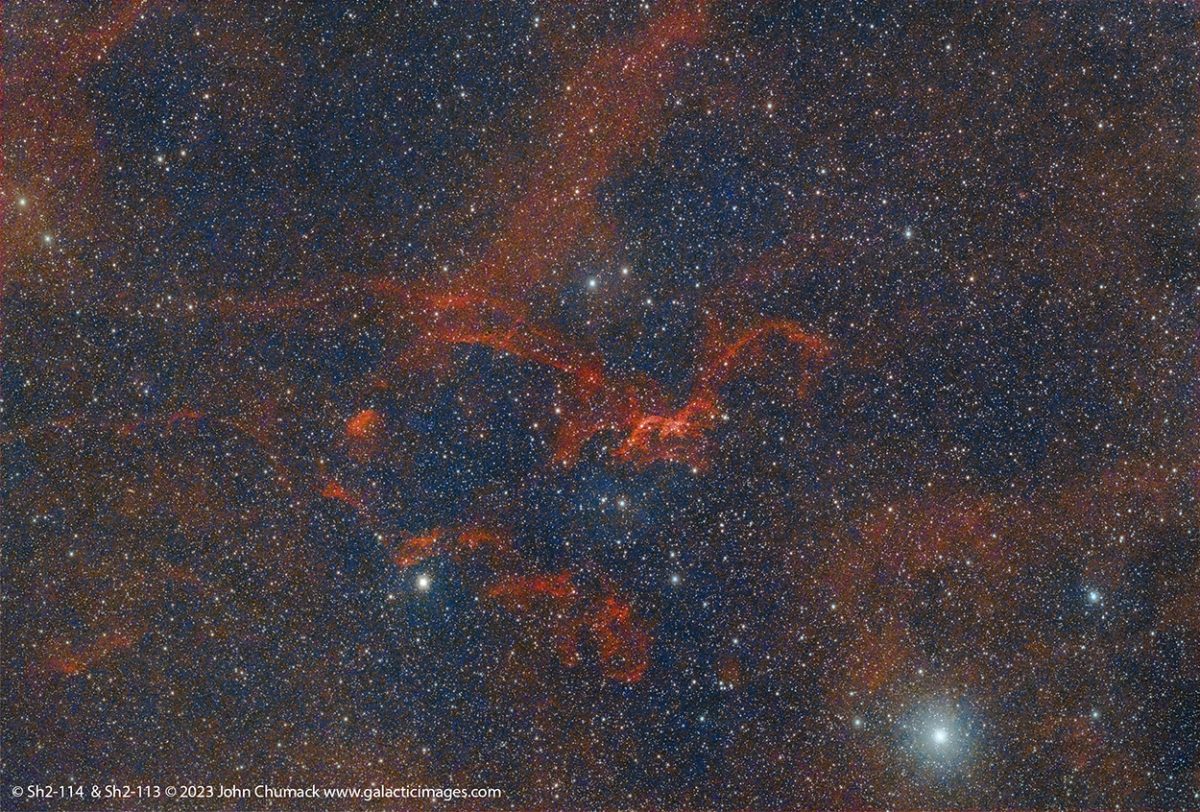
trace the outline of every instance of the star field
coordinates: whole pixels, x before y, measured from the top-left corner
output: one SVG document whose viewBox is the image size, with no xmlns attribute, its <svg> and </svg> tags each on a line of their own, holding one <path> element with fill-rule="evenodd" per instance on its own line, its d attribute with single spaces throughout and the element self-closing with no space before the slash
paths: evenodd
<svg viewBox="0 0 1200 812">
<path fill-rule="evenodd" d="M 3 617 L 0 809 L 163 808 L 155 799 L 17 798 L 8 788 L 44 784 L 496 787 L 502 796 L 463 809 L 1200 808 L 1200 183 L 1200 7 L 1188 2 L 791 3 L 690 0 L 647 2 L 252 2 L 18 0 L 4 5 L 0 124 L 0 510 Z M 178 797 L 165 808 L 325 808 L 311 800 L 223 801 Z M 377 801 L 375 808 L 430 808 L 430 801 Z"/>
</svg>

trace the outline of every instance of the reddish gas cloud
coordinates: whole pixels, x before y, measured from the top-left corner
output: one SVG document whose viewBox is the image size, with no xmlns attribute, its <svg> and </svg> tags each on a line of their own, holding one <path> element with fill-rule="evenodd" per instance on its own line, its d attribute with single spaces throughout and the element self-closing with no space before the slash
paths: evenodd
<svg viewBox="0 0 1200 812">
<path fill-rule="evenodd" d="M 335 480 L 330 480 L 325 486 L 321 492 L 321 496 L 326 499 L 336 500 L 348 505 L 358 512 L 365 514 L 366 510 L 365 503 L 356 495 L 347 490 L 344 486 Z"/>
<path fill-rule="evenodd" d="M 639 682 L 648 667 L 651 638 L 633 612 L 631 604 L 612 595 L 604 595 L 585 616 L 588 630 L 594 641 L 603 673 L 609 678 L 629 683 Z"/>
<path fill-rule="evenodd" d="M 641 468 L 662 461 L 704 467 L 711 432 L 723 416 L 722 388 L 733 378 L 767 361 L 769 347 L 799 349 L 801 378 L 805 380 L 828 355 L 827 342 L 794 322 L 772 319 L 731 329 L 711 323 L 689 394 L 680 402 L 647 376 L 613 376 L 595 348 L 531 317 L 529 303 L 583 240 L 607 231 L 596 200 L 600 186 L 659 137 L 667 121 L 667 96 L 688 53 L 705 40 L 709 25 L 708 2 L 670 2 L 633 35 L 599 48 L 562 78 L 559 93 L 533 113 L 535 145 L 527 161 L 501 167 L 482 192 L 499 210 L 477 256 L 457 279 L 432 285 L 402 283 L 386 278 L 337 280 L 337 287 L 244 303 L 223 299 L 218 307 L 229 316 L 305 317 L 348 299 L 373 302 L 387 311 L 406 345 L 398 361 L 447 372 L 447 352 L 455 346 L 479 346 L 549 370 L 562 395 L 552 459 L 562 465 L 575 464 L 587 442 L 600 433 L 613 432 L 612 458 Z M 579 662 L 581 645 L 593 652 L 602 674 L 618 681 L 638 682 L 648 666 L 651 637 L 631 605 L 609 585 L 584 589 L 570 572 L 530 572 L 505 533 L 483 528 L 441 528 L 395 541 L 397 534 L 380 532 L 393 564 L 402 571 L 441 555 L 459 560 L 482 555 L 490 573 L 478 593 L 518 615 L 549 612 L 561 661 L 570 666 Z M 365 406 L 346 418 L 341 442 L 352 460 L 376 458 L 389 428 L 381 411 Z M 143 1 L 118 7 L 112 20 L 71 52 L 77 55 L 103 54 L 142 13 Z M 346 504 L 365 522 L 379 526 L 370 498 L 340 479 L 318 474 L 320 497 Z M 186 409 L 165 419 L 166 426 L 200 420 L 200 413 Z M 134 432 L 148 423 L 140 421 L 127 427 Z"/>
<path fill-rule="evenodd" d="M 551 328 L 537 326 L 521 315 L 522 308 L 514 302 L 475 294 L 430 294 L 423 297 L 425 303 L 423 340 L 438 343 L 479 345 L 547 367 L 569 377 L 580 391 L 589 395 L 603 384 L 602 361 L 598 355 L 578 346 Z"/>
<path fill-rule="evenodd" d="M 615 433 L 612 458 L 640 467 L 664 461 L 703 467 L 710 434 L 722 416 L 722 386 L 765 360 L 769 343 L 799 348 L 805 374 L 829 353 L 825 342 L 796 323 L 770 320 L 728 331 L 711 325 L 690 392 L 682 402 L 667 396 L 657 382 L 645 377 L 611 375 L 599 351 L 531 317 L 529 303 L 582 241 L 608 230 L 596 203 L 600 186 L 659 137 L 667 121 L 667 96 L 688 53 L 703 42 L 709 29 L 709 2 L 670 2 L 633 35 L 601 47 L 563 76 L 558 93 L 533 113 L 535 144 L 526 161 L 502 167 L 483 192 L 500 209 L 476 257 L 458 279 L 432 286 L 403 284 L 388 279 L 338 280 L 338 292 L 297 293 L 250 303 L 222 300 L 217 307 L 229 316 L 310 315 L 346 298 L 373 300 L 387 311 L 408 343 L 400 361 L 444 361 L 443 351 L 460 345 L 480 346 L 551 371 L 563 395 L 553 447 L 553 460 L 573 465 L 589 440 L 602 432 Z M 648 668 L 651 636 L 632 606 L 610 585 L 583 587 L 571 572 L 531 572 L 504 532 L 474 527 L 437 529 L 395 541 L 395 533 L 381 533 L 394 566 L 403 571 L 440 555 L 460 560 L 481 555 L 491 568 L 478 593 L 516 615 L 545 614 L 552 626 L 560 661 L 569 666 L 581 662 L 580 646 L 593 652 L 601 672 L 613 680 L 637 683 Z M 60 82 L 102 56 L 144 15 L 148 0 L 113 5 L 111 18 L 74 39 L 55 69 Z M 351 459 L 376 458 L 389 427 L 381 411 L 365 406 L 345 419 L 342 441 Z M 345 504 L 365 522 L 380 525 L 370 498 L 341 478 L 330 478 L 322 472 L 317 477 L 319 497 Z M 154 424 L 169 428 L 208 418 L 187 407 L 163 417 L 124 422 L 117 429 L 130 435 Z M 115 645 L 98 643 L 96 651 L 64 652 L 56 660 L 62 673 L 76 672 Z"/>
<path fill-rule="evenodd" d="M 713 318 L 691 392 L 681 403 L 665 396 L 659 384 L 644 377 L 615 377 L 607 373 L 599 351 L 532 318 L 528 302 L 539 295 L 541 286 L 565 262 L 580 240 L 600 229 L 595 197 L 601 185 L 628 160 L 635 160 L 660 133 L 666 122 L 666 97 L 688 52 L 703 42 L 710 28 L 708 2 L 670 2 L 632 37 L 602 46 L 562 78 L 559 92 L 533 112 L 535 145 L 526 161 L 503 167 L 482 188 L 487 205 L 498 204 L 500 211 L 479 255 L 456 280 L 433 285 L 376 278 L 339 286 L 378 301 L 410 338 L 398 361 L 404 366 L 447 373 L 452 367 L 446 350 L 458 345 L 477 345 L 552 370 L 564 395 L 553 445 L 553 461 L 572 466 L 590 439 L 605 431 L 617 434 L 612 457 L 642 468 L 657 462 L 675 462 L 699 468 L 706 464 L 708 437 L 723 415 L 721 389 L 729 380 L 762 362 L 772 337 L 802 350 L 798 396 L 805 396 L 815 368 L 829 357 L 827 341 L 795 322 L 770 319 L 729 329 Z M 367 408 L 347 422 L 346 434 L 356 457 L 369 455 L 380 427 L 377 413 Z M 250 305 L 251 311 L 267 314 L 310 307 L 322 298 L 306 295 Z"/>
<path fill-rule="evenodd" d="M 483 552 L 501 555 L 510 551 L 511 543 L 507 535 L 490 529 L 474 527 L 466 529 L 452 530 L 436 528 L 428 532 L 407 538 L 392 552 L 392 561 L 399 570 L 406 570 L 428 559 L 441 555 L 460 557 Z"/>
<path fill-rule="evenodd" d="M 51 672 L 70 677 L 84 674 L 91 670 L 94 666 L 121 651 L 131 648 L 144 634 L 144 629 L 132 629 L 126 630 L 114 630 L 102 634 L 85 646 L 75 647 L 58 642 L 50 644 L 51 653 L 44 660 L 45 668 Z"/>
<path fill-rule="evenodd" d="M 562 664 L 568 667 L 578 666 L 583 660 L 580 644 L 589 643 L 601 673 L 609 679 L 629 683 L 640 682 L 649 665 L 652 639 L 642 620 L 636 615 L 631 604 L 606 584 L 590 592 L 577 587 L 575 578 L 568 570 L 557 573 L 513 576 L 503 579 L 486 590 L 485 595 L 516 614 L 523 616 L 539 615 L 549 622 L 555 641 L 554 647 Z"/>
<path fill-rule="evenodd" d="M 472 293 L 481 289 L 518 302 L 555 270 L 582 238 L 599 227 L 595 193 L 623 160 L 637 155 L 658 136 L 665 121 L 664 101 L 687 51 L 703 42 L 709 27 L 709 2 L 671 2 L 629 41 L 601 48 L 561 80 L 562 90 L 537 111 L 534 131 L 539 143 L 529 161 L 498 177 L 491 194 L 503 197 L 510 188 L 520 191 L 501 218 L 481 258 L 454 287 L 454 293 Z"/>
<path fill-rule="evenodd" d="M 401 572 L 442 554 L 460 560 L 480 553 L 491 557 L 490 566 L 479 580 L 471 582 L 478 594 L 519 618 L 536 621 L 531 628 L 547 630 L 562 665 L 576 667 L 583 661 L 582 648 L 592 652 L 601 674 L 610 679 L 630 683 L 639 682 L 649 665 L 652 638 L 644 622 L 608 581 L 586 586 L 569 570 L 528 572 L 530 564 L 513 549 L 506 535 L 488 528 L 470 528 L 452 531 L 437 529 L 408 538 L 392 552 L 392 561 Z"/>
<path fill-rule="evenodd" d="M 432 293 L 375 282 L 374 291 L 391 297 L 391 306 L 405 309 L 406 317 L 422 325 L 405 359 L 436 357 L 433 348 L 443 345 L 478 345 L 555 371 L 565 399 L 554 443 L 554 461 L 566 465 L 574 464 L 588 440 L 601 432 L 614 431 L 621 437 L 612 455 L 642 467 L 662 460 L 702 466 L 707 437 L 722 414 L 721 388 L 736 376 L 747 374 L 766 362 L 771 342 L 799 349 L 800 359 L 791 368 L 800 374 L 795 391 L 798 398 L 807 397 L 815 373 L 828 361 L 832 350 L 827 340 L 794 321 L 768 318 L 736 330 L 727 329 L 712 320 L 691 393 L 682 405 L 673 408 L 658 383 L 643 376 L 615 377 L 605 371 L 601 354 L 551 327 L 532 323 L 517 303 L 479 294 Z"/>
<path fill-rule="evenodd" d="M 540 603 L 559 609 L 574 602 L 578 596 L 571 573 L 565 571 L 554 574 L 523 575 L 506 577 L 489 587 L 485 591 L 486 596 L 515 611 L 527 611 Z"/>
<path fill-rule="evenodd" d="M 181 586 L 202 592 L 208 589 L 206 582 L 189 567 L 163 563 L 152 572 L 138 572 L 118 585 L 120 595 L 109 595 L 113 602 L 95 623 L 101 630 L 87 638 L 85 642 L 71 643 L 60 638 L 51 638 L 42 644 L 40 656 L 31 663 L 33 675 L 55 674 L 70 677 L 82 676 L 113 661 L 137 648 L 153 628 L 143 619 L 142 607 L 163 601 L 168 587 Z M 134 606 L 123 605 L 122 600 L 134 600 Z"/>
<path fill-rule="evenodd" d="M 6 8 L 6 24 L 23 35 L 7 37 L 5 45 L 13 65 L 21 64 L 21 70 L 8 69 L 0 79 L 0 103 L 5 111 L 0 121 L 0 136 L 6 160 L 0 162 L 0 179 L 5 190 L 0 219 L 5 239 L 0 242 L 0 294 L 26 272 L 21 261 L 34 252 L 44 252 L 43 233 L 69 222 L 80 233 L 97 225 L 97 211 L 103 211 L 101 185 L 102 157 L 98 148 L 95 118 L 82 80 L 147 14 L 151 0 L 123 0 L 107 4 L 77 4 L 63 8 L 51 26 L 27 25 L 25 17 L 49 13 L 45 8 Z M 16 204 L 18 195 L 28 201 L 28 207 Z"/>
<path fill-rule="evenodd" d="M 437 554 L 442 536 L 442 531 L 436 529 L 428 533 L 412 537 L 406 541 L 393 555 L 393 563 L 401 570 L 407 569 Z"/>
<path fill-rule="evenodd" d="M 363 462 L 376 458 L 380 454 L 385 433 L 385 425 L 382 413 L 374 408 L 366 408 L 357 412 L 346 421 L 344 432 L 345 438 L 345 448 L 352 459 Z"/>
<path fill-rule="evenodd" d="M 538 324 L 523 314 L 524 308 L 515 302 L 475 293 L 442 293 L 376 280 L 369 284 L 376 295 L 386 297 L 393 312 L 417 327 L 415 337 L 400 360 L 402 364 L 432 369 L 446 360 L 437 349 L 462 345 L 481 346 L 557 373 L 556 383 L 564 396 L 553 446 L 553 462 L 569 466 L 576 462 L 588 441 L 599 433 L 615 432 L 619 440 L 611 452 L 615 458 L 642 467 L 661 461 L 705 466 L 708 436 L 723 414 L 721 389 L 734 378 L 751 373 L 771 361 L 770 349 L 792 347 L 793 362 L 785 368 L 797 377 L 794 389 L 797 399 L 807 398 L 816 375 L 832 356 L 830 342 L 795 321 L 767 318 L 732 330 L 711 318 L 690 394 L 682 404 L 674 407 L 658 383 L 644 376 L 614 376 L 606 371 L 599 352 L 547 325 Z M 367 424 L 370 409 L 355 417 Z"/>
<path fill-rule="evenodd" d="M 348 438 L 358 441 L 368 441 L 376 439 L 382 427 L 382 416 L 376 409 L 363 409 L 351 417 L 346 424 L 346 434 Z"/>
<path fill-rule="evenodd" d="M 106 19 L 99 20 L 94 27 L 78 32 L 59 53 L 59 60 L 56 65 L 56 71 L 60 80 L 64 82 L 72 80 L 80 73 L 103 59 L 109 50 L 128 34 L 153 4 L 150 0 L 126 0 L 112 4 Z"/>
<path fill-rule="evenodd" d="M 775 335 L 803 350 L 805 364 L 802 368 L 803 385 L 796 390 L 799 397 L 806 397 L 812 370 L 807 363 L 821 364 L 829 357 L 829 345 L 824 339 L 788 320 L 766 320 L 740 331 L 725 341 L 709 341 L 713 347 L 706 362 L 698 372 L 691 396 L 683 406 L 673 412 L 663 413 L 641 410 L 632 416 L 625 441 L 615 450 L 615 455 L 643 467 L 657 461 L 675 461 L 701 468 L 705 463 L 704 451 L 708 433 L 714 428 L 722 412 L 720 388 L 737 374 L 743 374 L 764 359 L 766 338 Z"/>
</svg>

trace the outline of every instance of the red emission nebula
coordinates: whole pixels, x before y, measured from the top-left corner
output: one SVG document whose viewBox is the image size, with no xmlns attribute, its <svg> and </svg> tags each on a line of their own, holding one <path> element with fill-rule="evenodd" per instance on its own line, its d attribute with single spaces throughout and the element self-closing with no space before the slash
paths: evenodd
<svg viewBox="0 0 1200 812">
<path fill-rule="evenodd" d="M 5 4 L 0 102 L 0 573 L 4 601 L 0 794 L 8 809 L 158 808 L 154 799 L 76 795 L 78 787 L 491 787 L 459 798 L 468 809 L 1179 809 L 1200 807 L 1200 208 L 1200 5 L 1193 3 L 790 3 L 699 0 L 558 3 L 19 0 Z M 250 798 L 176 797 L 178 808 L 256 808 Z M 326 808 L 275 797 L 271 809 Z"/>
</svg>

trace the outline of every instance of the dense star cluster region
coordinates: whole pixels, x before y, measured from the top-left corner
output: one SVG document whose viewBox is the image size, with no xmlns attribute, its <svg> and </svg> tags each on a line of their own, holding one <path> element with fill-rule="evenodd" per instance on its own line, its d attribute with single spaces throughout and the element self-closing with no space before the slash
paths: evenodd
<svg viewBox="0 0 1200 812">
<path fill-rule="evenodd" d="M 2 8 L 2 261 L 3 673 L 2 808 L 38 808 L 7 796 L 10 784 L 423 786 L 503 789 L 482 807 L 526 809 L 940 807 L 1200 807 L 1200 358 L 1200 7 L 1190 2 L 785 3 L 693 0 L 646 2 L 250 2 L 13 0 Z"/>
</svg>

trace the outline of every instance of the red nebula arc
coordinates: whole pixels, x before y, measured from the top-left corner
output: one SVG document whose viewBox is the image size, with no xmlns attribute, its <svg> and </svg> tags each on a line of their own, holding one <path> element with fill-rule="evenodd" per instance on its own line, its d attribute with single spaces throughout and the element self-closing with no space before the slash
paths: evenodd
<svg viewBox="0 0 1200 812">
<path fill-rule="evenodd" d="M 566 397 L 554 445 L 554 461 L 566 465 L 575 463 L 588 440 L 603 431 L 615 431 L 621 438 L 612 455 L 641 467 L 663 460 L 703 467 L 706 439 L 722 414 L 721 388 L 736 376 L 747 373 L 763 362 L 772 337 L 802 351 L 800 397 L 806 396 L 815 371 L 829 360 L 832 350 L 827 340 L 789 319 L 766 319 L 731 333 L 711 322 L 707 345 L 690 394 L 682 405 L 673 409 L 655 381 L 642 377 L 614 378 L 605 371 L 600 353 L 576 345 L 551 327 L 535 325 L 521 315 L 522 308 L 510 302 L 475 294 L 419 294 L 409 288 L 401 292 L 381 283 L 375 290 L 402 294 L 407 307 L 423 300 L 425 308 L 413 307 L 410 317 L 423 323 L 411 352 L 414 357 L 428 357 L 431 345 L 479 345 L 553 370 L 564 376 Z"/>
<path fill-rule="evenodd" d="M 731 340 L 716 345 L 716 350 L 699 371 L 690 397 L 679 409 L 665 414 L 642 409 L 629 416 L 626 438 L 614 453 L 619 458 L 631 461 L 643 467 L 657 461 L 670 461 L 687 463 L 700 468 L 705 462 L 703 455 L 707 435 L 715 426 L 722 412 L 720 388 L 739 372 L 745 372 L 763 357 L 765 341 L 771 336 L 781 336 L 787 343 L 801 347 L 808 360 L 823 364 L 829 357 L 829 345 L 824 339 L 789 320 L 765 320 L 736 334 Z M 798 393 L 805 396 L 811 372 L 806 368 L 803 372 L 804 384 Z"/>
<path fill-rule="evenodd" d="M 770 348 L 799 348 L 802 395 L 814 371 L 830 356 L 828 342 L 793 321 L 769 318 L 730 329 L 711 321 L 689 394 L 682 401 L 668 396 L 657 382 L 645 376 L 615 375 L 606 369 L 601 352 L 531 317 L 527 299 L 538 295 L 579 243 L 601 229 L 595 196 L 603 182 L 656 138 L 666 121 L 666 96 L 687 51 L 703 40 L 709 27 L 707 2 L 671 2 L 627 41 L 599 49 L 566 78 L 561 93 L 534 115 L 534 133 L 542 139 L 528 162 L 502 169 L 495 183 L 484 186 L 490 202 L 500 201 L 502 211 L 469 273 L 433 286 L 377 277 L 317 290 L 318 296 L 295 295 L 234 308 L 262 316 L 320 311 L 348 296 L 359 306 L 365 300 L 382 307 L 404 343 L 400 363 L 446 359 L 449 347 L 481 346 L 553 371 L 560 382 L 552 460 L 561 465 L 574 465 L 591 438 L 610 431 L 616 438 L 607 449 L 612 458 L 641 468 L 662 461 L 705 467 L 710 436 L 724 415 L 722 390 L 728 382 L 762 364 Z M 613 679 L 636 683 L 649 665 L 650 637 L 631 606 L 609 585 L 583 589 L 569 573 L 527 573 L 506 534 L 486 529 L 441 528 L 388 545 L 393 564 L 403 571 L 435 556 L 483 556 L 492 570 L 479 592 L 519 615 L 548 614 L 556 628 L 560 659 L 569 666 L 579 662 L 579 642 L 589 640 L 602 672 Z M 348 418 L 343 440 L 353 459 L 376 457 L 387 423 L 379 410 L 365 406 Z M 368 523 L 379 524 L 371 500 L 337 479 L 326 479 L 320 496 L 342 502 Z"/>
</svg>

